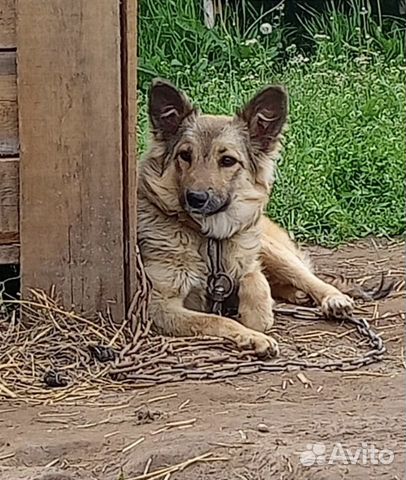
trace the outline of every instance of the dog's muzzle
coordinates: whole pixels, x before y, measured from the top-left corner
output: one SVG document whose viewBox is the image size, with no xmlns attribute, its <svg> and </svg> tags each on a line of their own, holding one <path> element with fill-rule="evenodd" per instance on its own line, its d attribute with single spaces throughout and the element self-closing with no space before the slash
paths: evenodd
<svg viewBox="0 0 406 480">
<path fill-rule="evenodd" d="M 213 215 L 222 211 L 226 210 L 230 202 L 229 198 L 224 199 L 214 194 L 211 190 L 205 191 L 187 190 L 184 195 L 184 200 L 185 208 L 189 213 L 193 213 L 208 216 Z"/>
</svg>

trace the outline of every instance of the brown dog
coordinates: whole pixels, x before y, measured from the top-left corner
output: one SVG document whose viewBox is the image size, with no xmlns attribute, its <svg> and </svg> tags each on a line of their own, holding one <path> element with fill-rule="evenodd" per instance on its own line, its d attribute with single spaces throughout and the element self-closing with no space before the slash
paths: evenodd
<svg viewBox="0 0 406 480">
<path fill-rule="evenodd" d="M 280 148 L 280 142 L 287 115 L 287 95 L 281 87 L 269 86 L 259 93 L 234 117 L 203 115 L 196 110 L 185 96 L 169 83 L 159 80 L 154 82 L 150 93 L 149 110 L 152 134 L 151 144 L 142 166 L 139 181 L 138 206 L 138 239 L 145 267 L 153 285 L 150 313 L 156 329 L 162 334 L 179 336 L 204 335 L 223 337 L 234 341 L 239 348 L 253 349 L 260 355 L 275 355 L 278 351 L 277 342 L 267 334 L 274 323 L 272 296 L 296 303 L 308 296 L 318 303 L 327 316 L 341 317 L 352 313 L 353 300 L 313 274 L 304 255 L 289 238 L 288 234 L 262 215 L 274 180 L 275 164 Z M 238 321 L 209 311 L 206 293 L 210 259 L 207 253 L 208 239 L 221 240 L 222 250 L 221 259 L 226 273 L 238 283 L 239 311 Z"/>
</svg>

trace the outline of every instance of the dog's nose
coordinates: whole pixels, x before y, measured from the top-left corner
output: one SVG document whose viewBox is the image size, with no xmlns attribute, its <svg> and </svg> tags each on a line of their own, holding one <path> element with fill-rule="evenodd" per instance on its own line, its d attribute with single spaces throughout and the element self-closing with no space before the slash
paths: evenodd
<svg viewBox="0 0 406 480">
<path fill-rule="evenodd" d="M 196 209 L 200 209 L 204 207 L 206 204 L 209 198 L 209 193 L 205 191 L 196 191 L 188 190 L 186 193 L 186 201 L 189 207 Z"/>
</svg>

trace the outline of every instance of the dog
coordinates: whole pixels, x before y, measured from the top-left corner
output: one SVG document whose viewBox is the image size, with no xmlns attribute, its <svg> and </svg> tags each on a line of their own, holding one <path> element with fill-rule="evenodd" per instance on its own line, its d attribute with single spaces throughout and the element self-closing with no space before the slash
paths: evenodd
<svg viewBox="0 0 406 480">
<path fill-rule="evenodd" d="M 214 336 L 231 340 L 240 349 L 254 350 L 259 357 L 278 355 L 278 344 L 269 333 L 274 323 L 274 298 L 294 303 L 301 303 L 310 297 L 327 317 L 345 318 L 353 311 L 353 299 L 314 274 L 305 254 L 296 246 L 287 233 L 263 214 L 275 179 L 275 171 L 288 112 L 288 100 L 286 90 L 279 86 L 268 86 L 256 95 L 232 117 L 201 114 L 185 95 L 169 82 L 158 79 L 153 82 L 149 98 L 149 112 L 151 135 L 149 149 L 141 164 L 138 188 L 138 241 L 146 272 L 153 285 L 149 311 L 155 330 L 160 334 L 174 336 Z M 238 318 L 234 319 L 210 310 L 206 284 L 210 273 L 208 243 L 221 242 L 221 259 L 226 275 L 238 284 Z"/>
</svg>

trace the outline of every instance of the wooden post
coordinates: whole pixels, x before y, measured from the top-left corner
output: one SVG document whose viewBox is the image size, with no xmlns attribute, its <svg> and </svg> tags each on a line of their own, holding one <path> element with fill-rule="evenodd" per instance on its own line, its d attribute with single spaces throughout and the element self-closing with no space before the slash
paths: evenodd
<svg viewBox="0 0 406 480">
<path fill-rule="evenodd" d="M 137 113 L 137 24 L 137 0 L 126 0 L 121 2 L 121 63 L 122 85 L 122 121 L 123 143 L 123 203 L 126 207 L 124 211 L 124 222 L 125 276 L 128 280 L 125 284 L 126 303 L 128 307 L 137 288 L 136 281 L 135 259 L 136 251 L 136 233 L 137 167 L 136 131 Z"/>
<path fill-rule="evenodd" d="M 19 169 L 18 148 L 19 144 L 18 135 L 16 66 L 15 0 L 0 0 L 0 271 L 3 264 L 15 264 L 19 262 L 19 193 L 18 189 Z"/>
<path fill-rule="evenodd" d="M 118 321 L 123 318 L 134 285 L 129 281 L 135 241 L 135 87 L 135 0 L 17 0 L 17 37 L 19 126 L 21 151 L 20 184 L 20 249 L 23 294 L 31 288 L 49 289 L 54 284 L 68 309 L 72 306 L 85 311 L 104 311 L 109 305 Z"/>
</svg>

